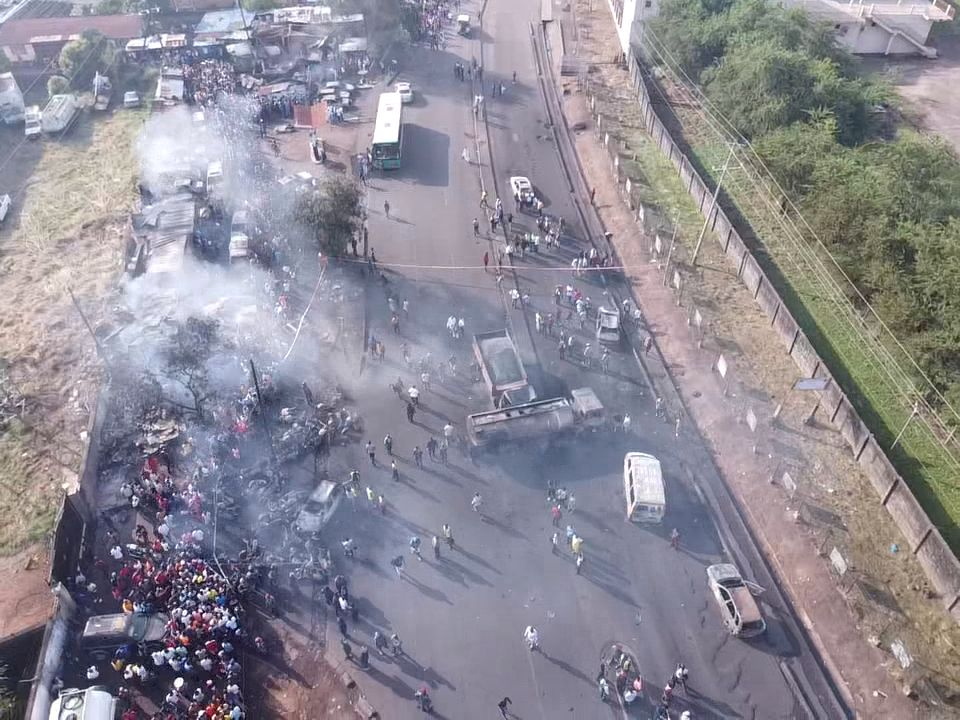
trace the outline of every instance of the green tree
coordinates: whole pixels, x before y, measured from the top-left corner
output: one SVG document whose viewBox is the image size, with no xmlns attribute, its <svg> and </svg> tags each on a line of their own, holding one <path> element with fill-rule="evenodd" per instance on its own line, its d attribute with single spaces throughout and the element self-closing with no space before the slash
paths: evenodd
<svg viewBox="0 0 960 720">
<path fill-rule="evenodd" d="M 807 111 L 814 108 L 813 76 L 809 59 L 803 52 L 785 49 L 771 40 L 753 45 L 737 45 L 728 52 L 718 66 L 705 70 L 702 75 L 707 96 L 735 127 L 748 138 L 761 135 L 804 118 Z"/>
<path fill-rule="evenodd" d="M 316 239 L 321 250 L 331 256 L 338 256 L 344 253 L 358 226 L 361 216 L 360 191 L 356 183 L 344 177 L 335 177 L 326 181 L 319 190 L 303 193 L 298 196 L 294 208 L 294 217 L 301 227 L 312 237 Z"/>
<path fill-rule="evenodd" d="M 62 72 L 70 81 L 73 88 L 80 90 L 89 90 L 94 76 L 98 71 L 108 74 L 114 65 L 116 58 L 116 50 L 113 43 L 96 30 L 85 30 L 78 39 L 67 43 L 61 51 L 59 62 Z"/>
<path fill-rule="evenodd" d="M 55 75 L 49 78 L 47 82 L 47 92 L 50 97 L 68 92 L 70 88 L 70 84 L 66 77 Z"/>
<path fill-rule="evenodd" d="M 664 0 L 659 16 L 652 21 L 652 27 L 662 45 L 668 49 L 672 56 L 688 74 L 696 78 L 703 69 L 712 65 L 723 55 L 729 35 L 729 29 L 725 27 L 724 16 L 733 4 L 733 0 Z"/>
<path fill-rule="evenodd" d="M 98 15 L 112 15 L 124 13 L 128 8 L 127 0 L 99 0 L 95 6 L 95 13 Z"/>
<path fill-rule="evenodd" d="M 811 190 L 813 173 L 821 159 L 837 149 L 837 130 L 835 118 L 828 113 L 822 113 L 809 123 L 798 122 L 775 130 L 759 138 L 754 147 L 767 168 L 778 181 L 791 199 L 797 201 Z"/>
</svg>

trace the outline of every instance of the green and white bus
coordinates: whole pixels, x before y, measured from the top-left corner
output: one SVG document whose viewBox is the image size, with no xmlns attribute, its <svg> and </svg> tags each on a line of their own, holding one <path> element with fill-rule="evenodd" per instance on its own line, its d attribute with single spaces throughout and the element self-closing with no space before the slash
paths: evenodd
<svg viewBox="0 0 960 720">
<path fill-rule="evenodd" d="M 402 101 L 398 92 L 380 94 L 371 151 L 373 167 L 381 169 L 392 169 L 400 167 L 403 135 L 402 112 Z"/>
</svg>

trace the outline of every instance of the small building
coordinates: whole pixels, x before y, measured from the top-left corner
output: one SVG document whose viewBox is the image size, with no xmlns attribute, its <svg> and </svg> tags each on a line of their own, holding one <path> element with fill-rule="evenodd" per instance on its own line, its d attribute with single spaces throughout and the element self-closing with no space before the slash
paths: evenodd
<svg viewBox="0 0 960 720">
<path fill-rule="evenodd" d="M 244 39 L 248 39 L 246 33 L 249 29 L 254 17 L 253 13 L 245 12 L 238 8 L 205 13 L 194 29 L 194 39 L 217 40 L 227 39 L 239 35 Z"/>
<path fill-rule="evenodd" d="M 87 30 L 96 30 L 122 47 L 130 40 L 142 36 L 144 23 L 138 14 L 76 17 L 42 17 L 10 20 L 0 25 L 0 51 L 12 63 L 43 63 L 58 56 L 64 45 L 80 37 L 81 33 Z"/>
<path fill-rule="evenodd" d="M 837 43 L 857 55 L 922 55 L 929 58 L 937 57 L 937 51 L 927 44 L 934 22 L 948 22 L 954 19 L 955 7 L 945 0 L 891 0 L 865 3 L 861 0 L 779 0 L 784 7 L 803 9 L 815 19 L 833 25 Z M 621 49 L 628 53 L 633 33 L 638 34 L 643 23 L 659 14 L 661 0 L 607 0 L 615 21 Z"/>
<path fill-rule="evenodd" d="M 954 19 L 956 8 L 944 0 L 898 0 L 865 3 L 861 0 L 843 2 L 836 0 L 783 0 L 783 6 L 802 8 L 815 19 L 832 25 L 838 43 L 856 55 L 921 55 L 928 58 L 936 58 L 937 50 L 927 44 L 934 22 L 948 22 Z"/>
</svg>

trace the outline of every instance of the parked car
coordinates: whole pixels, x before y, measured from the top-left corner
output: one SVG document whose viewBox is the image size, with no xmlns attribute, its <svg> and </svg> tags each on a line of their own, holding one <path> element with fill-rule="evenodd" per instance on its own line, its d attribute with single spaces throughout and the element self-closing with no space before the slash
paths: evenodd
<svg viewBox="0 0 960 720">
<path fill-rule="evenodd" d="M 762 592 L 762 588 L 744 580 L 738 570 L 733 564 L 713 564 L 706 569 L 708 584 L 719 606 L 725 627 L 732 635 L 740 637 L 751 637 L 764 633 L 766 626 L 753 593 Z"/>
<path fill-rule="evenodd" d="M 4 221 L 8 213 L 11 206 L 12 202 L 11 198 L 9 194 L 0 195 L 0 224 Z"/>
<path fill-rule="evenodd" d="M 397 82 L 395 85 L 395 91 L 400 95 L 401 101 L 404 104 L 412 102 L 414 95 L 411 83 L 407 82 Z"/>
<path fill-rule="evenodd" d="M 126 91 L 123 97 L 123 107 L 128 109 L 137 108 L 141 105 L 141 100 L 137 91 Z"/>
<path fill-rule="evenodd" d="M 105 659 L 112 656 L 116 649 L 124 645 L 133 644 L 150 648 L 158 646 L 162 643 L 169 618 L 166 614 L 120 613 L 95 616 L 88 619 L 80 639 L 81 648 L 97 659 Z"/>
</svg>

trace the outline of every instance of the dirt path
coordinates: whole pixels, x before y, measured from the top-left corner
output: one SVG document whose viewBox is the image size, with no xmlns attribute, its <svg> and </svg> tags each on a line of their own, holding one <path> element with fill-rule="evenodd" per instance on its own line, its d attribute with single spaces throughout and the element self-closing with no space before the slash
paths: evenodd
<svg viewBox="0 0 960 720">
<path fill-rule="evenodd" d="M 956 659 L 956 629 L 943 612 L 937 600 L 928 598 L 919 566 L 906 552 L 889 550 L 907 546 L 860 474 L 838 435 L 825 426 L 803 424 L 814 402 L 790 388 L 800 374 L 769 330 L 769 324 L 708 236 L 678 308 L 676 293 L 664 285 L 661 272 L 648 253 L 653 238 L 643 236 L 612 178 L 610 156 L 590 130 L 579 135 L 575 144 L 588 181 L 596 190 L 595 203 L 625 265 L 630 266 L 634 289 L 666 363 L 670 379 L 678 385 L 687 412 L 711 446 L 717 463 L 745 512 L 751 526 L 835 674 L 842 678 L 853 707 L 865 717 L 931 717 L 930 711 L 906 699 L 887 670 L 910 681 L 915 675 L 901 672 L 895 658 L 866 642 L 869 636 L 885 647 L 901 639 L 926 675 L 940 669 L 934 680 L 948 687 Z M 627 71 L 606 63 L 590 74 L 591 89 L 601 94 L 606 112 L 635 152 L 642 141 L 657 152 L 634 126 Z M 606 61 L 616 39 L 607 6 L 581 0 L 576 7 L 580 54 L 595 62 Z M 697 214 L 681 207 L 681 221 L 675 257 L 685 268 L 699 229 Z M 564 84 L 567 124 L 592 123 L 585 96 L 572 78 Z M 824 557 L 836 546 L 852 568 L 839 584 Z M 708 327 L 702 350 L 688 323 L 696 307 Z M 731 367 L 724 382 L 712 368 L 721 352 Z M 640 163 L 648 176 L 669 175 L 671 166 L 652 168 L 652 160 Z M 784 471 L 796 481 L 797 493 L 791 497 L 781 485 Z M 749 409 L 757 418 L 757 433 L 751 432 L 745 418 Z"/>
</svg>

